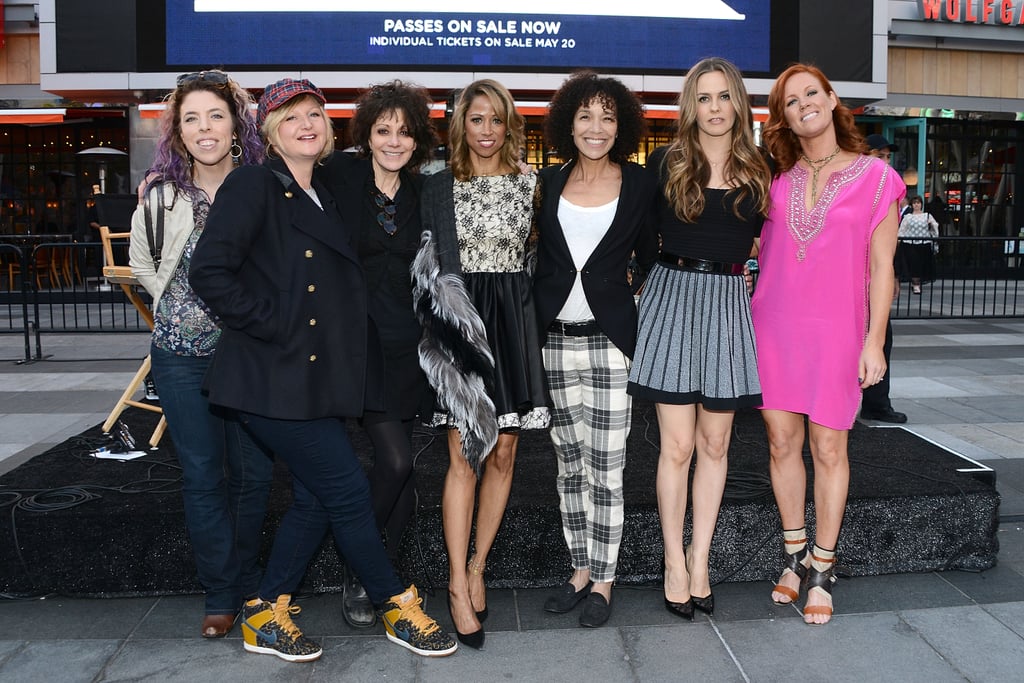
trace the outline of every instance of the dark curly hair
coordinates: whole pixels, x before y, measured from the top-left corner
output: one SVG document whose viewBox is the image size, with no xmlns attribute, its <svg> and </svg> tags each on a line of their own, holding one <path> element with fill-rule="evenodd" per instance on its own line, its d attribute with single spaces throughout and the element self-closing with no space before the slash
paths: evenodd
<svg viewBox="0 0 1024 683">
<path fill-rule="evenodd" d="M 431 158 L 438 141 L 436 130 L 430 118 L 431 100 L 426 89 L 418 85 L 405 83 L 399 79 L 385 83 L 374 85 L 360 95 L 356 102 L 357 108 L 350 127 L 351 144 L 359 148 L 358 155 L 363 158 L 371 157 L 370 138 L 374 126 L 379 119 L 394 112 L 401 111 L 407 128 L 415 144 L 407 169 L 415 170 Z"/>
<path fill-rule="evenodd" d="M 571 75 L 553 96 L 544 124 L 546 141 L 555 148 L 560 157 L 567 160 L 574 159 L 580 154 L 574 142 L 572 133 L 574 117 L 579 108 L 597 98 L 604 104 L 611 104 L 617 116 L 617 137 L 609 153 L 609 159 L 615 163 L 625 163 L 635 154 L 646 127 L 642 104 L 637 96 L 618 79 L 607 77 L 601 77 L 592 71 L 581 71 Z"/>
</svg>

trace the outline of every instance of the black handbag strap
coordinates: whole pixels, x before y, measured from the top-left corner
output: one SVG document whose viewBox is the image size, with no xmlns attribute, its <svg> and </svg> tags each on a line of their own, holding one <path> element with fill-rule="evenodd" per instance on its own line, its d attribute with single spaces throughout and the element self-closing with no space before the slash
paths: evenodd
<svg viewBox="0 0 1024 683">
<path fill-rule="evenodd" d="M 157 187 L 155 192 L 146 192 L 144 196 L 144 214 L 148 244 L 155 270 L 159 270 L 164 239 L 164 214 L 165 210 L 164 197 L 164 189 L 162 185 Z M 154 213 L 150 198 L 154 193 L 157 198 L 157 207 Z"/>
</svg>

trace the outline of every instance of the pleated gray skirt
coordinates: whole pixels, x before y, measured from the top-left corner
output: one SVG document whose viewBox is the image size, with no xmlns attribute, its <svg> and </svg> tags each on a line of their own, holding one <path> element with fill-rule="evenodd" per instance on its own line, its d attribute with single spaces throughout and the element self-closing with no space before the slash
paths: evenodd
<svg viewBox="0 0 1024 683">
<path fill-rule="evenodd" d="M 629 379 L 628 393 L 635 397 L 661 403 L 682 405 L 699 403 L 710 410 L 733 410 L 761 405 L 761 393 L 756 364 L 756 346 L 750 311 L 750 299 L 743 276 L 696 272 L 657 262 L 648 278 L 639 302 L 639 324 L 637 344 Z"/>
</svg>

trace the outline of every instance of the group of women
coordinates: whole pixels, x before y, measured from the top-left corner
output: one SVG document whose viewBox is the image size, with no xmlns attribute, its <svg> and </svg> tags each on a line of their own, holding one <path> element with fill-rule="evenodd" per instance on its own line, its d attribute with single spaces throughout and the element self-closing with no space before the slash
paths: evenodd
<svg viewBox="0 0 1024 683">
<path fill-rule="evenodd" d="M 436 144 L 425 90 L 397 81 L 372 87 L 361 96 L 351 130 L 361 158 L 335 153 L 323 94 L 309 81 L 286 79 L 266 87 L 253 120 L 244 91 L 220 70 L 183 75 L 169 99 L 156 161 L 133 225 L 132 266 L 156 301 L 153 369 L 184 472 L 187 524 L 207 602 L 203 636 L 223 636 L 241 609 L 245 649 L 296 661 L 316 659 L 322 649 L 295 626 L 291 596 L 328 530 L 353 574 L 344 614 L 352 625 L 369 626 L 380 615 L 389 639 L 423 656 L 447 656 L 457 645 L 423 610 L 415 586 L 403 587 L 394 569 L 396 549 L 414 508 L 412 428 L 415 419 L 448 428 L 449 463 L 441 502 L 449 569 L 448 606 L 459 642 L 481 648 L 488 611 L 484 570 L 509 498 L 519 433 L 550 426 L 557 459 L 557 492 L 573 574 L 543 604 L 548 612 L 567 613 L 583 602 L 580 625 L 594 628 L 608 621 L 623 525 L 623 480 L 632 396 L 656 403 L 661 442 L 656 487 L 665 551 L 665 609 L 685 619 L 715 610 L 708 556 L 725 484 L 731 423 L 736 409 L 761 406 L 767 427 L 772 481 L 784 531 L 783 569 L 771 598 L 795 603 L 805 589 L 804 621 L 823 624 L 831 618 L 833 569 L 849 478 L 846 442 L 863 388 L 878 382 L 885 370 L 882 344 L 892 288 L 898 205 L 905 188 L 887 165 L 866 155 L 863 139 L 823 73 L 808 64 L 787 68 L 771 90 L 764 152 L 754 144 L 750 106 L 741 75 L 729 61 L 709 57 L 690 69 L 680 96 L 678 133 L 673 143 L 649 156 L 646 170 L 628 161 L 643 135 L 643 105 L 620 81 L 583 71 L 569 78 L 551 100 L 546 137 L 565 163 L 534 173 L 519 162 L 526 128 L 506 87 L 487 78 L 461 91 L 449 126 L 450 167 L 424 180 L 415 171 Z M 288 464 L 294 499 L 279 527 L 262 579 L 256 561 L 273 457 Z M 344 427 L 348 417 L 360 419 L 374 446 L 374 469 L 365 477 Z M 810 553 L 805 526 L 805 415 L 814 466 L 815 539 Z M 754 254 L 761 260 L 757 290 L 751 302 L 742 266 Z M 684 548 L 684 514 L 692 485 L 692 543 Z"/>
</svg>

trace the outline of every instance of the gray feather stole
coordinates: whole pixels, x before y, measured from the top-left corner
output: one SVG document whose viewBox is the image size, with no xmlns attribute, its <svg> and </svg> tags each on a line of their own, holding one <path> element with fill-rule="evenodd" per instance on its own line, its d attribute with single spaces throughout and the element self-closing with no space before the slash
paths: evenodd
<svg viewBox="0 0 1024 683">
<path fill-rule="evenodd" d="M 418 347 L 419 362 L 428 380 L 461 436 L 463 455 L 479 476 L 485 459 L 497 443 L 498 427 L 495 407 L 486 390 L 493 383 L 494 361 L 488 345 L 482 320 L 471 301 L 461 276 L 453 273 L 442 273 L 431 231 L 424 231 L 419 249 L 411 268 L 414 283 L 413 292 L 415 311 L 424 331 Z"/>
</svg>

